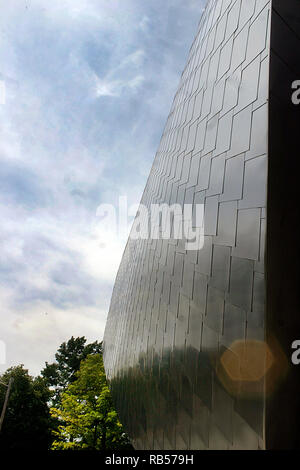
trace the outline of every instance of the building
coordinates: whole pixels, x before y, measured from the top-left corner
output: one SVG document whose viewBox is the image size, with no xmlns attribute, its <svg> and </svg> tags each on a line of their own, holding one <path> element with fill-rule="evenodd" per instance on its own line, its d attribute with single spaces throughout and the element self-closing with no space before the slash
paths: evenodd
<svg viewBox="0 0 300 470">
<path fill-rule="evenodd" d="M 190 204 L 204 206 L 204 243 L 200 250 L 186 250 L 186 239 L 137 239 L 129 238 L 115 284 L 104 337 L 104 363 L 117 410 L 136 449 L 259 449 L 300 447 L 300 435 L 297 423 L 300 410 L 300 367 L 291 361 L 294 341 L 300 338 L 299 289 L 299 247 L 297 223 L 298 175 L 296 168 L 298 145 L 300 58 L 300 2 L 296 0 L 209 0 L 200 22 L 162 137 L 141 202 L 149 210 L 152 204 Z"/>
</svg>

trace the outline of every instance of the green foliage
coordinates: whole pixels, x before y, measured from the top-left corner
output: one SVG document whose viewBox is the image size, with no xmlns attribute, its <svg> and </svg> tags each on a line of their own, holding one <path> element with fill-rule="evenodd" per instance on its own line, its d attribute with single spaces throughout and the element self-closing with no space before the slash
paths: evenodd
<svg viewBox="0 0 300 470">
<path fill-rule="evenodd" d="M 131 448 L 129 441 L 118 419 L 117 414 L 113 407 L 110 393 L 107 384 L 101 354 L 94 355 L 89 356 L 81 362 L 80 369 L 75 375 L 75 379 L 61 395 L 61 403 L 59 408 L 54 407 L 50 409 L 52 417 L 59 421 L 58 429 L 54 431 L 55 439 L 52 446 L 52 450 L 89 450 L 122 449 Z"/>
<path fill-rule="evenodd" d="M 102 343 L 94 342 L 95 343 L 86 344 L 86 337 L 80 337 L 74 338 L 73 335 L 68 342 L 63 342 L 55 355 L 56 362 L 50 364 L 46 362 L 46 366 L 41 372 L 41 374 L 44 378 L 48 386 L 52 388 L 53 392 L 52 397 L 52 403 L 54 406 L 58 406 L 60 402 L 60 394 L 68 385 L 74 381 L 76 377 L 76 373 L 79 369 L 81 361 L 91 354 L 102 354 Z"/>
<path fill-rule="evenodd" d="M 55 356 L 56 362 L 49 364 L 42 370 L 41 375 L 35 378 L 29 375 L 27 370 L 21 365 L 8 369 L 0 379 L 6 385 L 12 377 L 13 382 L 4 422 L 0 436 L 0 450 L 66 450 L 132 449 L 127 436 L 124 431 L 112 403 L 110 392 L 107 385 L 102 358 L 102 343 L 95 342 L 87 345 L 85 337 L 76 338 L 72 337 L 68 342 L 62 343 Z M 3 406 L 6 391 L 6 387 L 0 386 L 0 413 Z"/>
<path fill-rule="evenodd" d="M 9 399 L 9 403 L 0 437 L 0 449 L 11 450 L 37 450 L 47 450 L 51 442 L 51 431 L 53 428 L 53 421 L 50 415 L 47 403 L 50 399 L 51 393 L 46 384 L 44 379 L 40 377 L 34 378 L 28 374 L 28 370 L 24 369 L 23 365 L 9 368 L 0 378 L 2 382 L 7 383 L 12 376 L 13 382 Z M 6 389 L 0 386 L 0 410 L 2 410 Z"/>
</svg>

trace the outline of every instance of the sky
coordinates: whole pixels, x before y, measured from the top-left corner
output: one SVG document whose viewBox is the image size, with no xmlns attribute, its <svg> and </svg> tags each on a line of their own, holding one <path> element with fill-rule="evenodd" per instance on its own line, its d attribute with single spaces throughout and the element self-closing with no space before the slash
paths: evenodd
<svg viewBox="0 0 300 470">
<path fill-rule="evenodd" d="M 0 0 L 0 183 L 0 373 L 13 365 L 23 363 L 33 375 L 38 374 L 46 361 L 52 362 L 58 346 L 72 336 L 85 336 L 88 341 L 102 340 L 114 281 L 126 242 L 126 229 L 122 236 L 112 233 L 96 211 L 100 204 L 118 204 L 119 197 L 126 197 L 129 205 L 138 203 L 142 194 L 198 24 L 205 0 L 63 0 Z"/>
</svg>

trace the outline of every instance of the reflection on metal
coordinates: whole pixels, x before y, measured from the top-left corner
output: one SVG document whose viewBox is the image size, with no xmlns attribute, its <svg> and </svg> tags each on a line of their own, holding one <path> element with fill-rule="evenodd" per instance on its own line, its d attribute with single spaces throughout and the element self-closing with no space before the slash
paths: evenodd
<svg viewBox="0 0 300 470">
<path fill-rule="evenodd" d="M 116 280 L 104 337 L 104 362 L 113 398 L 121 419 L 137 449 L 263 449 L 274 446 L 280 447 L 281 434 L 276 429 L 276 420 L 285 421 L 279 412 L 283 402 L 287 413 L 289 395 L 293 382 L 286 377 L 294 377 L 287 359 L 292 337 L 300 332 L 294 331 L 296 293 L 281 290 L 280 266 L 274 262 L 279 248 L 280 228 L 286 221 L 280 200 L 275 208 L 274 184 L 283 177 L 278 173 L 282 160 L 285 135 L 274 121 L 289 112 L 284 108 L 278 111 L 281 88 L 274 86 L 274 107 L 279 113 L 269 113 L 270 78 L 276 77 L 278 56 L 286 54 L 285 63 L 292 60 L 290 79 L 295 78 L 295 46 L 287 53 L 276 35 L 277 21 L 299 19 L 299 3 L 294 0 L 209 0 L 205 9 L 182 76 L 141 202 L 148 208 L 153 204 L 204 204 L 204 245 L 200 251 L 186 251 L 184 240 L 134 240 L 129 238 Z M 280 141 L 277 146 L 282 152 L 278 157 L 268 138 L 268 130 Z M 298 42 L 292 26 L 284 32 L 285 38 Z M 268 240 L 268 263 L 265 258 L 265 238 L 272 233 Z M 292 311 L 281 313 L 287 298 Z M 277 292 L 271 290 L 271 277 L 277 286 Z M 280 331 L 280 321 L 288 326 Z M 265 202 L 268 188 L 268 208 Z M 293 120 L 292 110 L 287 118 Z M 277 16 L 276 8 L 283 9 Z M 269 295 L 266 305 L 265 292 Z"/>
<path fill-rule="evenodd" d="M 249 340 L 236 340 L 222 355 L 216 369 L 218 378 L 227 392 L 234 396 L 239 396 L 250 399 L 259 396 L 263 397 L 272 394 L 274 391 L 286 377 L 289 368 L 288 359 L 277 342 L 273 339 L 268 345 L 265 341 Z M 268 375 L 268 381 L 266 386 L 265 380 Z"/>
<path fill-rule="evenodd" d="M 267 372 L 272 366 L 274 362 L 274 357 L 267 344 L 258 341 L 250 340 L 248 343 L 240 340 L 233 343 L 232 347 L 223 354 L 220 361 L 224 371 L 228 378 L 232 383 L 236 395 L 245 383 L 251 395 L 252 390 L 251 386 L 263 380 Z M 245 393 L 242 389 L 243 396 Z"/>
</svg>

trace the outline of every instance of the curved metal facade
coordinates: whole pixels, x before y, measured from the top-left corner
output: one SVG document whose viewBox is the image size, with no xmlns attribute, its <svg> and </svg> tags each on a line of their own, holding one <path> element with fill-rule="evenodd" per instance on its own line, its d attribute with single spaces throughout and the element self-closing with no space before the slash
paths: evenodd
<svg viewBox="0 0 300 470">
<path fill-rule="evenodd" d="M 288 366 L 282 347 L 268 334 L 265 295 L 267 289 L 265 271 L 266 205 L 270 156 L 268 152 L 269 112 L 269 89 L 271 46 L 271 21 L 275 14 L 271 0 L 210 0 L 206 7 L 173 103 L 141 202 L 148 209 L 153 204 L 204 204 L 204 245 L 201 250 L 187 251 L 183 240 L 165 239 L 136 240 L 129 238 L 115 283 L 104 339 L 104 362 L 114 401 L 122 422 L 137 449 L 266 449 L 266 411 Z"/>
</svg>

